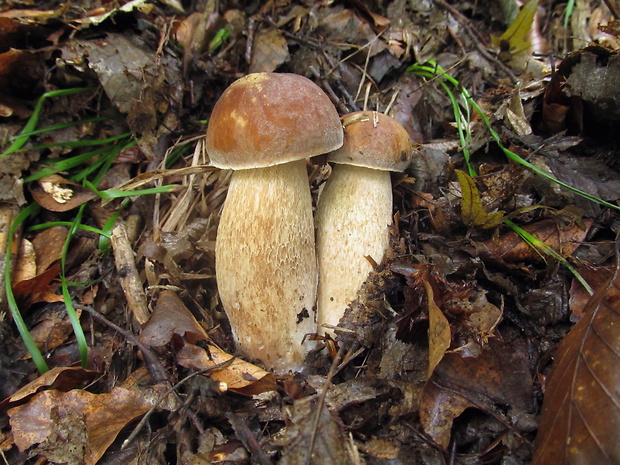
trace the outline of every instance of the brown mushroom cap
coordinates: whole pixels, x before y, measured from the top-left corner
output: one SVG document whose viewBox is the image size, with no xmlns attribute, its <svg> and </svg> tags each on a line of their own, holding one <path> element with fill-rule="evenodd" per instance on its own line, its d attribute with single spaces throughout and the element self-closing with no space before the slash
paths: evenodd
<svg viewBox="0 0 620 465">
<path fill-rule="evenodd" d="M 343 131 L 337 111 L 327 95 L 312 81 L 300 75 L 272 73 L 254 73 L 237 80 L 226 89 L 214 107 L 207 129 L 206 140 L 207 151 L 214 166 L 225 169 L 243 169 L 265 167 L 311 157 L 334 150 L 342 145 Z"/>
<path fill-rule="evenodd" d="M 387 171 L 402 171 L 409 165 L 413 155 L 413 146 L 406 130 L 394 119 L 384 114 L 373 111 L 360 111 L 347 114 L 342 117 L 345 132 L 344 143 L 342 147 L 329 154 L 328 161 L 338 163 L 358 166 Z"/>
</svg>

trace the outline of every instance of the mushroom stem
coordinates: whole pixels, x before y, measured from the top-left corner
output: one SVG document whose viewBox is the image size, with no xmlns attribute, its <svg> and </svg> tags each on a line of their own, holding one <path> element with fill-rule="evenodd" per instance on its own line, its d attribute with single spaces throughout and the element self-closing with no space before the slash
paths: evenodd
<svg viewBox="0 0 620 465">
<path fill-rule="evenodd" d="M 389 241 L 389 227 L 392 222 L 392 189 L 390 172 L 350 165 L 336 164 L 319 198 L 316 215 L 317 237 L 317 253 L 320 278 L 318 293 L 318 322 L 319 332 L 334 333 L 321 325 L 337 326 L 349 303 L 355 299 L 360 288 L 373 268 L 369 256 L 377 263 L 381 262 Z"/>
<path fill-rule="evenodd" d="M 280 371 L 300 369 L 311 343 L 301 344 L 304 334 L 316 332 L 315 303 L 317 287 L 317 272 L 311 198 L 304 159 L 268 167 L 234 171 L 219 224 L 216 248 L 217 281 L 220 298 L 229 318 L 234 337 L 240 350 L 249 358 L 259 359 L 268 367 Z"/>
</svg>

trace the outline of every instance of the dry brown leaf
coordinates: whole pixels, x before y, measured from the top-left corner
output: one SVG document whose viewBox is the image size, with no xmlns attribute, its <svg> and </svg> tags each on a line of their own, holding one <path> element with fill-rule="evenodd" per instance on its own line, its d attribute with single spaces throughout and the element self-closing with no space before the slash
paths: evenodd
<svg viewBox="0 0 620 465">
<path fill-rule="evenodd" d="M 44 388 L 54 385 L 55 388 L 61 390 L 68 390 L 76 388 L 92 381 L 98 376 L 97 372 L 92 371 L 77 367 L 55 367 L 45 373 L 23 387 L 9 397 L 0 402 L 0 411 L 4 411 L 7 407 L 12 406 L 26 399 Z"/>
<path fill-rule="evenodd" d="M 18 448 L 23 451 L 35 446 L 35 451 L 53 462 L 95 464 L 114 441 L 118 434 L 127 424 L 148 411 L 151 406 L 138 391 L 117 387 L 108 394 L 93 394 L 86 391 L 77 389 L 66 392 L 55 390 L 49 390 L 38 393 L 26 404 L 8 410 L 13 437 Z"/>
<path fill-rule="evenodd" d="M 206 332 L 185 306 L 181 299 L 173 291 L 163 291 L 160 295 L 152 315 L 139 336 L 140 341 L 148 345 L 155 347 L 163 346 L 171 342 L 174 335 L 178 335 L 193 344 L 200 340 L 206 341 L 210 340 Z"/>
<path fill-rule="evenodd" d="M 555 361 L 546 390 L 533 461 L 533 465 L 594 464 L 620 464 L 620 443 L 618 436 L 620 429 L 620 330 L 620 270 L 617 269 L 614 277 L 590 299 L 584 311 L 585 316 L 578 322 L 558 347 Z"/>
<path fill-rule="evenodd" d="M 428 302 L 429 324 L 428 334 L 429 344 L 429 362 L 427 375 L 430 378 L 436 366 L 440 363 L 449 347 L 451 342 L 451 332 L 449 323 L 441 310 L 435 303 L 434 298 L 433 289 L 428 281 L 424 279 L 424 286 L 426 291 Z"/>
<path fill-rule="evenodd" d="M 232 361 L 219 369 L 208 372 L 208 376 L 213 380 L 226 383 L 229 390 L 245 395 L 254 395 L 268 391 L 275 390 L 276 384 L 274 375 L 252 364 L 228 354 L 215 346 L 209 344 L 207 350 L 191 344 L 185 344 L 177 354 L 177 360 L 179 364 L 189 369 L 200 370 L 210 369 L 217 365 Z"/>
<path fill-rule="evenodd" d="M 316 398 L 305 398 L 295 402 L 294 407 L 295 413 L 284 433 L 286 445 L 283 450 L 282 458 L 278 463 L 282 465 L 304 464 L 311 465 L 340 464 L 353 463 L 345 446 L 347 442 L 341 423 L 336 416 L 332 414 L 324 404 L 319 407 Z"/>
<path fill-rule="evenodd" d="M 40 179 L 38 182 L 30 184 L 30 191 L 35 201 L 45 209 L 56 212 L 65 212 L 77 207 L 96 197 L 96 194 L 82 186 L 66 179 L 58 175 L 51 175 Z"/>
<path fill-rule="evenodd" d="M 420 421 L 425 431 L 437 442 L 447 447 L 449 443 L 453 420 L 469 407 L 474 407 L 483 411 L 494 412 L 497 404 L 509 406 L 511 415 L 515 416 L 519 413 L 531 412 L 534 404 L 533 385 L 525 346 L 505 343 L 492 338 L 477 358 L 463 357 L 458 353 L 447 353 L 424 388 L 420 403 Z"/>
<path fill-rule="evenodd" d="M 13 285 L 13 291 L 17 300 L 23 302 L 26 307 L 38 302 L 59 302 L 63 301 L 63 297 L 55 292 L 57 287 L 53 282 L 59 275 L 60 271 L 60 265 L 56 264 L 42 273 L 32 278 L 20 280 Z"/>
<path fill-rule="evenodd" d="M 250 73 L 261 72 L 273 72 L 279 66 L 289 59 L 289 54 L 287 42 L 283 35 L 277 29 L 271 29 L 259 32 L 254 40 L 252 58 L 249 70 Z"/>
<path fill-rule="evenodd" d="M 576 223 L 569 226 L 564 226 L 551 219 L 547 219 L 528 225 L 522 228 L 564 257 L 570 256 L 586 237 L 591 221 L 584 221 L 585 227 L 581 227 Z M 495 239 L 482 243 L 486 248 L 485 254 L 496 260 L 506 262 L 541 262 L 544 256 L 530 246 L 515 232 L 511 231 Z"/>
<path fill-rule="evenodd" d="M 52 226 L 41 231 L 31 240 L 36 254 L 37 273 L 40 273 L 48 269 L 51 264 L 61 259 L 63 249 L 68 232 L 68 228 L 63 226 Z"/>
<path fill-rule="evenodd" d="M 170 291 L 163 291 L 160 296 L 153 313 L 139 337 L 141 342 L 156 347 L 160 347 L 170 343 L 175 335 L 179 337 L 181 346 L 177 352 L 177 361 L 183 366 L 190 369 L 200 370 L 210 369 L 217 365 L 233 360 L 220 369 L 209 371 L 208 376 L 217 381 L 225 382 L 230 390 L 246 395 L 252 395 L 275 389 L 275 379 L 274 375 L 256 366 L 241 359 L 236 359 L 211 343 L 209 336 L 176 294 Z M 208 341 L 207 349 L 195 345 L 200 341 Z"/>
</svg>

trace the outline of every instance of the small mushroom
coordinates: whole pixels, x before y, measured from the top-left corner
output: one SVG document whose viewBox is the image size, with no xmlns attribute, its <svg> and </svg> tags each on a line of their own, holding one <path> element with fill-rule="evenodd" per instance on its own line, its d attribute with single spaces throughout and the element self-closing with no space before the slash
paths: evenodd
<svg viewBox="0 0 620 465">
<path fill-rule="evenodd" d="M 319 198 L 315 220 L 317 231 L 317 253 L 319 268 L 318 310 L 319 332 L 326 330 L 323 325 L 337 326 L 348 305 L 355 299 L 360 288 L 373 268 L 372 262 L 381 263 L 389 242 L 389 228 L 393 221 L 392 213 L 393 201 L 390 171 L 402 171 L 409 165 L 413 152 L 413 147 L 407 132 L 397 121 L 387 115 L 371 111 L 349 113 L 342 117 L 345 132 L 344 143 L 341 148 L 329 154 L 328 161 L 334 163 L 333 170 Z M 333 334 L 328 328 L 326 333 Z"/>
<path fill-rule="evenodd" d="M 295 74 L 257 73 L 245 76 L 228 87 L 215 105 L 207 128 L 206 147 L 212 163 L 216 167 L 234 170 L 222 212 L 216 238 L 216 277 L 220 299 L 229 319 L 234 338 L 241 352 L 249 358 L 261 360 L 267 368 L 280 372 L 300 369 L 310 344 L 302 345 L 303 335 L 316 332 L 315 305 L 318 279 L 311 197 L 305 159 L 334 150 L 342 145 L 343 131 L 337 112 L 327 95 L 309 79 Z"/>
</svg>

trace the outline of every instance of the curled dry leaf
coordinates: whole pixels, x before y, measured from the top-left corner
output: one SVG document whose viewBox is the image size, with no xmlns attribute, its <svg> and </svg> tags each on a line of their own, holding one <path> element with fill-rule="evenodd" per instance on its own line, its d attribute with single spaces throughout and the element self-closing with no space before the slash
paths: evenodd
<svg viewBox="0 0 620 465">
<path fill-rule="evenodd" d="M 253 395 L 262 392 L 275 389 L 275 379 L 274 375 L 252 364 L 236 358 L 220 349 L 212 343 L 207 333 L 175 293 L 165 290 L 161 295 L 150 319 L 143 329 L 140 338 L 141 342 L 156 347 L 160 347 L 172 342 L 182 344 L 177 353 L 178 363 L 187 368 L 197 370 L 211 369 L 220 364 L 225 364 L 222 368 L 211 371 L 207 374 L 213 379 L 227 384 L 228 389 L 244 395 Z M 195 344 L 203 341 L 207 342 L 206 349 Z"/>
<path fill-rule="evenodd" d="M 90 382 L 98 376 L 96 372 L 77 367 L 56 367 L 51 369 L 36 379 L 20 389 L 9 397 L 0 402 L 0 411 L 4 411 L 8 407 L 13 406 L 28 399 L 31 396 L 44 389 L 53 385 L 56 389 L 63 390 L 68 390 L 77 388 Z"/>
<path fill-rule="evenodd" d="M 584 309 L 584 316 L 559 345 L 545 395 L 533 461 L 533 465 L 592 464 L 620 464 L 620 442 L 617 435 L 620 430 L 620 330 L 620 272 L 618 268 L 612 279 L 595 293 Z"/>
<path fill-rule="evenodd" d="M 47 210 L 58 212 L 63 212 L 71 210 L 89 201 L 96 197 L 94 193 L 82 186 L 66 179 L 58 175 L 51 175 L 40 179 L 37 183 L 30 183 L 30 192 L 37 203 Z"/>
</svg>

